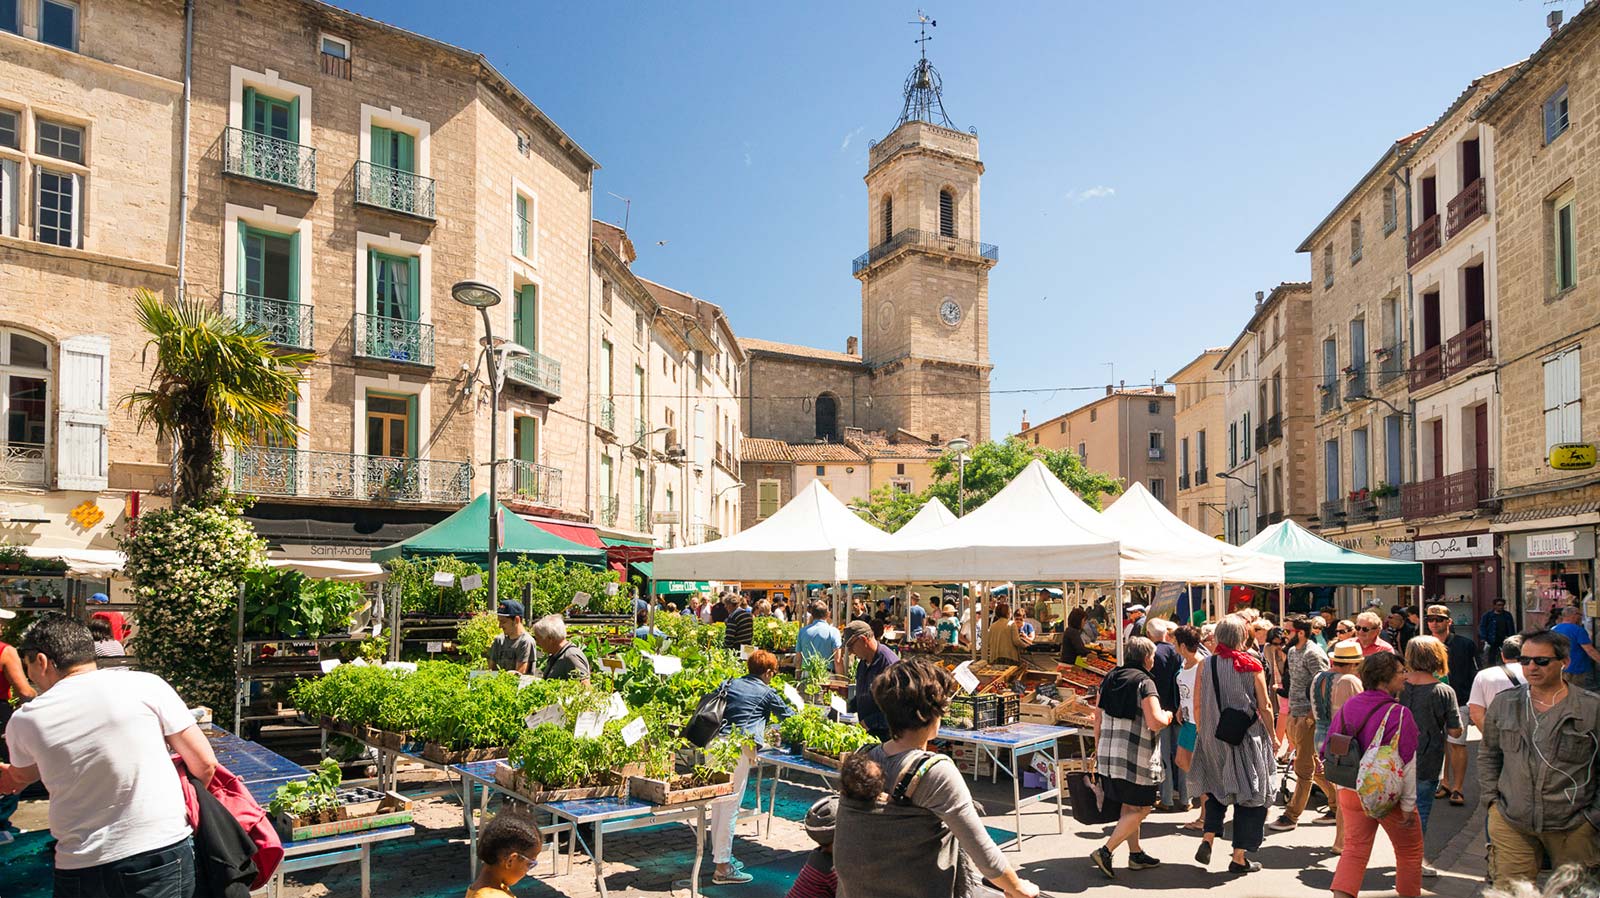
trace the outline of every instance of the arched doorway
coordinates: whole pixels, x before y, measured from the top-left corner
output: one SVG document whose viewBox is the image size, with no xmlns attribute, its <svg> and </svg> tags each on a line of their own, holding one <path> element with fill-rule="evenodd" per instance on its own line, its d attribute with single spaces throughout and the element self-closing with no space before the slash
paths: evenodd
<svg viewBox="0 0 1600 898">
<path fill-rule="evenodd" d="M 839 442 L 838 417 L 838 400 L 832 393 L 821 393 L 815 401 L 815 438 L 832 442 Z"/>
</svg>

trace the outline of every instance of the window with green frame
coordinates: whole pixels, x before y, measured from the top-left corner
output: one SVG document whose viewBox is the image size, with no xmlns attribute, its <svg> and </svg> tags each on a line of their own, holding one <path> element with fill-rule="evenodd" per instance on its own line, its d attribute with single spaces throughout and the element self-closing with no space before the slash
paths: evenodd
<svg viewBox="0 0 1600 898">
<path fill-rule="evenodd" d="M 311 336 L 302 332 L 299 286 L 300 249 L 297 232 L 281 233 L 255 227 L 241 222 L 238 226 L 239 251 L 238 256 L 236 313 L 240 322 L 254 324 L 261 328 L 272 342 L 286 346 L 303 346 L 302 338 Z"/>
<path fill-rule="evenodd" d="M 516 197 L 516 243 L 517 253 L 525 258 L 530 258 L 531 240 L 530 204 L 526 195 L 518 193 Z"/>
<path fill-rule="evenodd" d="M 527 416 L 516 416 L 514 420 L 514 457 L 518 460 L 530 463 L 537 463 L 538 443 L 537 420 Z"/>
<path fill-rule="evenodd" d="M 411 134 L 377 125 L 373 125 L 371 131 L 371 151 L 370 160 L 372 164 L 410 173 L 416 173 L 415 148 L 415 137 Z"/>
<path fill-rule="evenodd" d="M 418 257 L 395 255 L 369 249 L 368 258 L 368 283 L 367 310 L 370 315 L 386 318 L 415 322 L 420 320 L 420 261 Z"/>
<path fill-rule="evenodd" d="M 1566 199 L 1557 203 L 1554 212 L 1554 235 L 1555 287 L 1558 292 L 1572 288 L 1576 283 L 1575 228 L 1575 218 L 1573 200 Z"/>
<path fill-rule="evenodd" d="M 537 351 L 539 334 L 538 286 L 529 284 L 518 288 L 513 307 L 513 341 L 531 351 Z"/>
<path fill-rule="evenodd" d="M 243 95 L 244 129 L 253 133 L 293 143 L 299 143 L 299 97 L 286 100 L 261 93 L 254 88 L 246 87 Z"/>
</svg>

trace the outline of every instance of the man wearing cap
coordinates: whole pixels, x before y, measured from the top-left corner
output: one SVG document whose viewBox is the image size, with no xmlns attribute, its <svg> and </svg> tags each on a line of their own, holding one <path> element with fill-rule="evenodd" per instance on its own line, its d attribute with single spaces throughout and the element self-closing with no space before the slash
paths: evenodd
<svg viewBox="0 0 1600 898">
<path fill-rule="evenodd" d="M 881 741 L 888 741 L 890 736 L 886 719 L 872 695 L 872 686 L 878 676 L 899 660 L 895 652 L 877 641 L 870 626 L 865 622 L 853 620 L 846 624 L 843 633 L 845 650 L 857 659 L 855 698 L 851 699 L 850 710 L 857 715 L 862 726 Z"/>
<path fill-rule="evenodd" d="M 488 653 L 488 659 L 491 670 L 503 670 L 526 674 L 531 672 L 535 641 L 524 626 L 525 609 L 519 600 L 502 600 L 497 607 L 498 622 L 502 632 L 494 638 Z"/>
<path fill-rule="evenodd" d="M 1141 623 L 1144 617 L 1146 609 L 1143 604 L 1136 604 L 1125 607 L 1125 613 L 1126 617 L 1122 635 L 1124 643 L 1142 629 Z"/>
<path fill-rule="evenodd" d="M 1425 624 L 1429 633 L 1444 644 L 1447 654 L 1447 682 L 1456 695 L 1461 721 L 1469 720 L 1469 706 L 1473 682 L 1479 670 L 1477 647 L 1472 639 L 1454 632 L 1448 606 L 1435 604 L 1426 607 Z M 1467 758 L 1466 733 L 1464 728 L 1460 736 L 1446 736 L 1445 762 L 1439 789 L 1447 794 L 1452 805 L 1461 806 L 1466 803 L 1462 790 L 1466 774 Z"/>
</svg>

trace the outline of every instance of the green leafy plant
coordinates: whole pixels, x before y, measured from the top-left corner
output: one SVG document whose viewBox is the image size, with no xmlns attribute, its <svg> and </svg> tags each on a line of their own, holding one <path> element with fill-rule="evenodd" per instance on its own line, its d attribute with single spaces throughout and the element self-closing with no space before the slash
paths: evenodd
<svg viewBox="0 0 1600 898">
<path fill-rule="evenodd" d="M 302 818 L 321 811 L 337 807 L 339 803 L 338 790 L 342 782 L 342 773 L 338 762 L 332 758 L 324 758 L 308 779 L 284 784 L 277 789 L 269 803 L 267 809 L 270 814 Z"/>
<path fill-rule="evenodd" d="M 300 636 L 312 638 L 347 630 L 352 616 L 366 601 L 357 583 L 308 578 L 293 570 L 264 567 L 248 571 L 244 574 L 246 622 L 246 635 L 260 638 Z"/>
<path fill-rule="evenodd" d="M 754 619 L 753 636 L 755 647 L 781 653 L 789 653 L 795 650 L 799 628 L 799 622 L 785 622 L 773 617 L 762 617 Z"/>
<path fill-rule="evenodd" d="M 486 666 L 488 652 L 495 637 L 501 633 L 497 615 L 491 613 L 485 613 L 473 617 L 461 624 L 457 629 L 455 644 L 460 660 L 474 668 Z"/>
<path fill-rule="evenodd" d="M 821 693 L 826 685 L 831 679 L 832 669 L 831 659 L 818 654 L 808 654 L 801 657 L 801 691 L 806 695 L 815 696 Z"/>
<path fill-rule="evenodd" d="M 701 782 L 709 782 L 719 774 L 728 774 L 734 769 L 745 749 L 754 747 L 752 736 L 735 727 L 730 733 L 716 737 L 703 750 L 701 763 L 696 765 L 694 769 L 695 778 Z"/>
<path fill-rule="evenodd" d="M 808 706 L 781 722 L 778 732 L 783 742 L 792 746 L 802 747 L 827 755 L 840 755 L 873 744 L 877 741 L 864 729 L 856 725 L 828 721 L 821 706 Z"/>
</svg>

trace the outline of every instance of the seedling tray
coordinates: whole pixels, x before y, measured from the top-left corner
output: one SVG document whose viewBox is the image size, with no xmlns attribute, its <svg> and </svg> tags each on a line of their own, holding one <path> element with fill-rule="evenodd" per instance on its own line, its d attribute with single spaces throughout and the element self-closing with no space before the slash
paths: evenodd
<svg viewBox="0 0 1600 898">
<path fill-rule="evenodd" d="M 698 801 L 733 794 L 734 787 L 727 773 L 713 774 L 712 782 L 700 785 L 687 785 L 693 782 L 693 775 L 679 775 L 667 780 L 663 780 L 639 776 L 630 777 L 628 784 L 629 794 L 634 798 L 658 805 L 672 805 Z"/>
<path fill-rule="evenodd" d="M 293 842 L 364 831 L 413 822 L 412 803 L 397 793 L 377 793 L 364 789 L 340 789 L 340 796 L 348 793 L 359 800 L 352 805 L 342 805 L 304 818 L 278 815 L 273 818 L 274 826 L 285 840 Z"/>
<path fill-rule="evenodd" d="M 497 784 L 515 793 L 532 804 L 599 798 L 622 797 L 629 790 L 625 782 L 613 785 L 556 789 L 550 789 L 540 783 L 528 779 L 517 769 L 501 761 L 495 768 L 495 780 Z"/>
<path fill-rule="evenodd" d="M 429 742 L 425 745 L 422 754 L 423 759 L 442 765 L 450 765 L 505 758 L 508 754 L 507 747 L 479 747 L 456 750 L 448 749 L 444 745 Z"/>
</svg>

